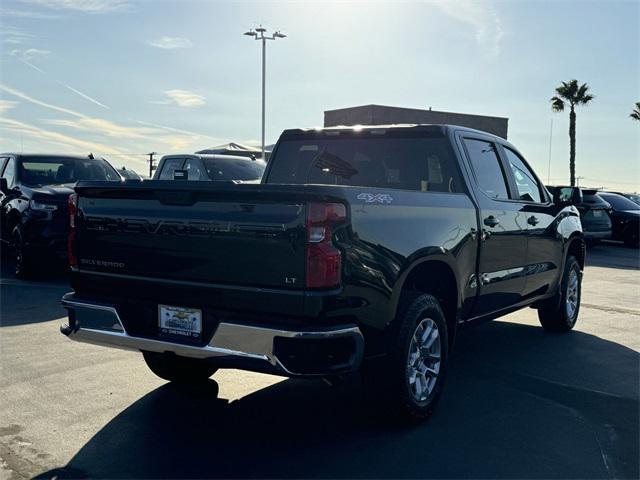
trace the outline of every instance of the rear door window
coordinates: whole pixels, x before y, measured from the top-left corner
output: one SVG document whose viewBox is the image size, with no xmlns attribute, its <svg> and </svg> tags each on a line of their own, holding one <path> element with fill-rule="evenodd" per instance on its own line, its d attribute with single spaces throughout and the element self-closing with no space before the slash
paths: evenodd
<svg viewBox="0 0 640 480">
<path fill-rule="evenodd" d="M 165 160 L 162 169 L 160 173 L 159 180 L 174 180 L 175 171 L 181 169 L 184 159 L 180 158 L 172 158 Z"/>
<path fill-rule="evenodd" d="M 501 165 L 496 146 L 493 142 L 482 140 L 469 138 L 465 138 L 464 143 L 468 152 L 471 165 L 479 188 L 492 199 L 509 199 L 507 184 Z"/>
<path fill-rule="evenodd" d="M 532 172 L 518 155 L 508 147 L 503 147 L 514 178 L 517 190 L 517 199 L 525 201 L 541 203 L 542 199 L 540 186 Z"/>
</svg>

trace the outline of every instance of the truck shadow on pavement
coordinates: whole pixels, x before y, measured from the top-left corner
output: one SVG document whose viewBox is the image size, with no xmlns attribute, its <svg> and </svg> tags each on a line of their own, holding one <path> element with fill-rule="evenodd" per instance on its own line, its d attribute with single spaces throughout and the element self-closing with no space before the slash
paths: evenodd
<svg viewBox="0 0 640 480">
<path fill-rule="evenodd" d="M 506 322 L 493 322 L 462 332 L 449 370 L 448 384 L 435 415 L 426 423 L 414 427 L 399 425 L 374 409 L 375 398 L 368 398 L 356 382 L 332 388 L 318 381 L 286 380 L 230 403 L 217 397 L 217 384 L 212 380 L 197 390 L 185 390 L 166 384 L 145 395 L 104 426 L 71 460 L 67 466 L 41 474 L 39 478 L 151 478 L 197 477 L 378 478 L 638 478 L 639 426 L 638 402 L 640 357 L 636 351 L 579 331 L 560 336 L 545 334 L 541 328 Z"/>
</svg>

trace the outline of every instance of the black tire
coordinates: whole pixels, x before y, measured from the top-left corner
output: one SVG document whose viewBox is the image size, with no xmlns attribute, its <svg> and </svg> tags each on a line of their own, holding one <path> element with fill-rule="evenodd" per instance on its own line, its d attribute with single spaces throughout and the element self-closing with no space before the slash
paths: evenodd
<svg viewBox="0 0 640 480">
<path fill-rule="evenodd" d="M 544 305 L 538 309 L 538 317 L 543 328 L 548 332 L 563 333 L 573 329 L 577 320 L 579 313 L 581 297 L 581 290 L 582 272 L 576 258 L 572 256 L 568 256 L 564 268 L 562 280 L 558 292 Z M 570 302 L 573 306 L 573 308 L 568 307 Z"/>
<path fill-rule="evenodd" d="M 637 232 L 630 233 L 632 232 L 628 232 L 626 236 L 625 235 L 624 243 L 627 247 L 636 248 L 640 247 L 640 237 Z"/>
<path fill-rule="evenodd" d="M 441 394 L 444 383 L 448 358 L 448 336 L 446 319 L 437 299 L 429 294 L 416 294 L 407 299 L 401 307 L 395 337 L 386 358 L 375 370 L 369 368 L 365 373 L 364 379 L 369 388 L 374 387 L 384 405 L 391 410 L 391 414 L 412 422 L 424 421 L 432 414 Z M 438 341 L 439 361 L 432 358 L 433 351 L 427 349 L 410 357 L 410 353 L 415 343 L 411 341 L 421 325 L 436 326 L 438 331 L 426 340 L 436 336 L 433 345 Z M 430 387 L 425 388 L 424 399 L 418 400 L 417 383 L 428 377 L 427 382 L 432 383 Z M 417 365 L 431 371 L 419 380 L 412 365 Z M 424 334 L 429 330 L 425 329 Z"/>
<path fill-rule="evenodd" d="M 14 272 L 16 277 L 22 279 L 28 279 L 33 277 L 34 269 L 32 256 L 24 241 L 24 236 L 20 226 L 15 226 L 12 231 L 11 240 L 14 256 Z"/>
<path fill-rule="evenodd" d="M 204 382 L 214 374 L 217 368 L 207 363 L 205 360 L 183 357 L 171 354 L 151 352 L 143 352 L 143 356 L 147 365 L 154 374 L 163 379 L 173 382 L 183 384 L 191 384 Z"/>
</svg>

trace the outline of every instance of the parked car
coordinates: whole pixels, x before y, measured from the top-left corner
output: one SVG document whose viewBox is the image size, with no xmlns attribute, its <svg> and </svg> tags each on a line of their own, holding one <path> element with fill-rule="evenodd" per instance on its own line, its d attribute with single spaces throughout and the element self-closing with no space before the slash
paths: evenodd
<svg viewBox="0 0 640 480">
<path fill-rule="evenodd" d="M 599 194 L 605 201 L 609 203 L 612 209 L 610 213 L 613 225 L 612 232 L 612 239 L 615 240 L 623 241 L 626 245 L 636 247 L 640 246 L 639 237 L 640 239 L 640 206 L 622 195 L 601 192 Z"/>
<path fill-rule="evenodd" d="M 606 193 L 613 193 L 625 197 L 635 203 L 639 205 L 640 205 L 640 194 L 625 193 L 617 192 L 603 192 Z"/>
<path fill-rule="evenodd" d="M 132 169 L 127 169 L 123 166 L 122 168 L 118 169 L 118 172 L 123 179 L 128 180 L 141 180 L 144 178 Z"/>
<path fill-rule="evenodd" d="M 79 180 L 103 180 L 117 183 L 122 179 L 115 169 L 104 159 L 89 157 L 40 154 L 20 154 L 6 153 L 0 155 L 0 208 L 1 240 L 12 247 L 15 258 L 15 274 L 19 277 L 28 277 L 38 267 L 38 261 L 47 256 L 66 258 L 68 226 L 67 199 L 73 191 L 73 184 Z"/>
<path fill-rule="evenodd" d="M 156 180 L 176 180 L 180 174 L 186 176 L 185 180 L 200 181 L 216 181 L 259 182 L 266 167 L 265 162 L 241 156 L 196 154 L 189 154 L 185 155 L 171 155 L 162 157 L 153 177 Z"/>
<path fill-rule="evenodd" d="M 577 199 L 572 203 L 578 208 L 582 225 L 584 237 L 588 245 L 596 244 L 601 240 L 611 238 L 612 232 L 612 222 L 609 215 L 610 205 L 599 196 L 599 192 L 594 189 L 581 189 L 582 197 Z M 553 186 L 547 187 L 551 193 L 558 194 L 562 196 L 564 191 L 572 191 L 573 187 L 563 186 Z"/>
<path fill-rule="evenodd" d="M 71 283 L 74 291 L 62 299 L 70 317 L 61 332 L 73 340 L 140 351 L 150 369 L 161 378 L 177 382 L 203 382 L 219 368 L 238 368 L 295 377 L 331 378 L 360 370 L 371 391 L 371 401 L 380 399 L 394 411 L 415 420 L 428 418 L 441 394 L 457 330 L 478 321 L 489 320 L 528 306 L 536 308 L 543 328 L 551 333 L 572 330 L 578 317 L 585 246 L 577 209 L 558 195 L 553 200 L 518 150 L 502 138 L 462 127 L 425 125 L 285 131 L 278 141 L 261 184 L 228 185 L 205 182 L 145 182 L 117 185 L 100 182 L 80 182 L 71 198 Z M 570 190 L 569 200 L 581 196 L 578 189 Z"/>
</svg>

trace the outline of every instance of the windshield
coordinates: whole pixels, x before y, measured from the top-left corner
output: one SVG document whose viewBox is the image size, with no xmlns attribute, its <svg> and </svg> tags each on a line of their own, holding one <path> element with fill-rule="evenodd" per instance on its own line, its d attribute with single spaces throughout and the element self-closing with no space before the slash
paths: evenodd
<svg viewBox="0 0 640 480">
<path fill-rule="evenodd" d="M 264 162 L 248 160 L 227 159 L 213 158 L 202 158 L 209 177 L 212 181 L 221 181 L 238 180 L 245 181 L 261 179 L 265 166 Z"/>
<path fill-rule="evenodd" d="M 640 206 L 640 195 L 636 194 L 626 194 L 625 196 L 635 203 L 639 204 Z"/>
<path fill-rule="evenodd" d="M 624 197 L 620 195 L 614 194 L 609 194 L 603 193 L 599 195 L 601 196 L 612 206 L 614 210 L 640 210 L 640 205 L 639 205 Z"/>
<path fill-rule="evenodd" d="M 268 183 L 297 184 L 317 184 L 362 186 L 424 191 L 460 192 L 461 184 L 452 151 L 446 139 L 441 137 L 433 138 L 420 137 L 360 138 L 351 136 L 344 138 L 317 138 L 284 140 L 278 146 L 269 174 Z"/>
<path fill-rule="evenodd" d="M 20 181 L 24 184 L 30 186 L 37 186 L 74 183 L 80 180 L 96 180 L 121 181 L 120 177 L 110 165 L 103 159 L 54 158 L 38 157 L 31 157 L 20 160 L 18 173 Z"/>
</svg>

